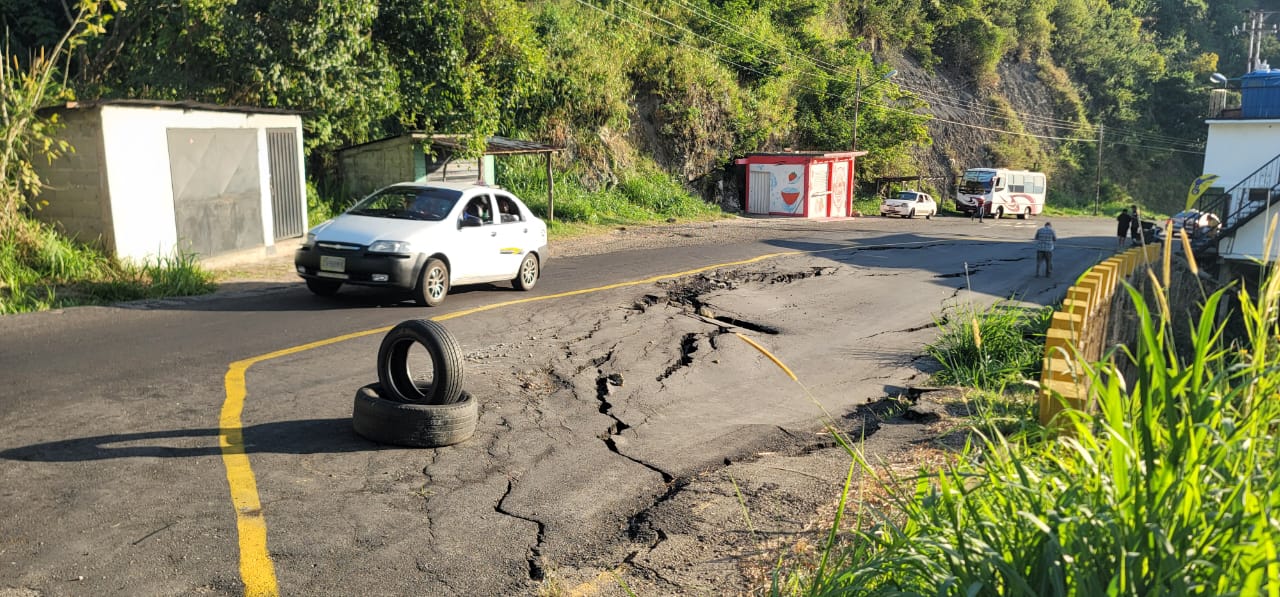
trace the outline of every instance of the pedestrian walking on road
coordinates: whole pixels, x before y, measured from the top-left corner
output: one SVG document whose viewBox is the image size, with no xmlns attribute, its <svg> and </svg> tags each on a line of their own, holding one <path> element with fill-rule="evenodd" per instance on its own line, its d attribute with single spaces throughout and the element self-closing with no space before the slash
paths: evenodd
<svg viewBox="0 0 1280 597">
<path fill-rule="evenodd" d="M 1046 222 L 1043 227 L 1039 228 L 1034 237 L 1037 252 L 1036 259 L 1036 277 L 1039 277 L 1040 267 L 1042 261 L 1045 265 L 1045 276 L 1048 277 L 1052 275 L 1052 257 L 1055 246 L 1056 238 L 1056 233 L 1052 228 L 1050 223 Z"/>
<path fill-rule="evenodd" d="M 976 217 L 977 221 L 981 223 L 983 220 L 985 209 L 985 200 L 982 198 L 976 198 L 974 211 L 970 213 L 971 221 Z"/>
<path fill-rule="evenodd" d="M 1117 250 L 1121 250 L 1124 248 L 1126 239 L 1129 237 L 1132 219 L 1133 219 L 1128 210 L 1122 210 L 1117 217 Z"/>
<path fill-rule="evenodd" d="M 1132 238 L 1135 246 L 1145 244 L 1145 240 L 1142 236 L 1141 229 L 1141 224 L 1138 207 L 1135 204 L 1132 208 L 1130 224 L 1130 235 Z"/>
</svg>

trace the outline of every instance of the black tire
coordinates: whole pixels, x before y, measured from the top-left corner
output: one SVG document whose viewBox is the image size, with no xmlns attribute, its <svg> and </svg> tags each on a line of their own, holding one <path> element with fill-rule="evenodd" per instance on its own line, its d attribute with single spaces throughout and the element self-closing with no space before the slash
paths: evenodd
<svg viewBox="0 0 1280 597">
<path fill-rule="evenodd" d="M 522 291 L 528 291 L 532 289 L 540 277 L 540 264 L 537 256 L 532 253 L 528 253 L 524 258 L 521 263 L 516 276 L 512 281 L 513 287 Z"/>
<path fill-rule="evenodd" d="M 424 264 L 417 283 L 414 289 L 414 299 L 417 304 L 425 306 L 434 307 L 443 303 L 450 289 L 449 274 L 449 268 L 441 259 L 431 258 Z"/>
<path fill-rule="evenodd" d="M 991 213 L 992 218 L 997 220 L 1002 218 L 1004 214 L 1004 209 L 1002 206 L 997 208 Z"/>
<path fill-rule="evenodd" d="M 440 405 L 454 403 L 461 397 L 464 369 L 461 349 L 455 337 L 441 324 L 428 320 L 407 320 L 393 327 L 383 338 L 377 356 L 377 377 L 386 398 L 411 403 Z M 414 344 L 420 344 L 426 349 L 432 363 L 432 384 L 415 383 L 408 361 L 409 351 Z"/>
<path fill-rule="evenodd" d="M 925 219 L 927 220 L 931 220 L 932 216 L 936 214 L 936 210 L 933 212 L 931 212 L 925 215 Z"/>
<path fill-rule="evenodd" d="M 317 279 L 307 278 L 305 281 L 307 288 L 314 294 L 318 296 L 332 296 L 336 294 L 343 283 L 338 280 Z"/>
<path fill-rule="evenodd" d="M 473 436 L 478 420 L 478 403 L 469 393 L 463 392 L 459 401 L 445 405 L 411 404 L 390 400 L 382 396 L 379 384 L 370 384 L 359 389 L 355 396 L 352 421 L 355 432 L 365 438 L 378 443 L 412 447 L 441 447 L 459 443 Z"/>
</svg>

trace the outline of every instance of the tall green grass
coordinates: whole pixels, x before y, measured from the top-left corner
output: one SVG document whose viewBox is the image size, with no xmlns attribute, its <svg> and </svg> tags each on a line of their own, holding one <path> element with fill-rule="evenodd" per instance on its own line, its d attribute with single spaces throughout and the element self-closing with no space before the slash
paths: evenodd
<svg viewBox="0 0 1280 597">
<path fill-rule="evenodd" d="M 0 315 L 90 304 L 103 304 L 138 299 L 196 295 L 211 292 L 216 286 L 210 273 L 203 269 L 193 255 L 185 254 L 159 258 L 139 264 L 117 261 L 90 247 L 71 241 L 48 226 L 25 220 L 20 225 L 4 234 L 0 241 Z"/>
<path fill-rule="evenodd" d="M 976 434 L 956 465 L 884 485 L 893 500 L 894 514 L 859 511 L 859 516 L 881 516 L 879 524 L 847 530 L 847 540 L 822 555 L 838 567 L 781 569 L 772 594 L 803 595 L 1280 595 L 1280 428 L 1280 276 L 1274 268 L 1255 293 L 1234 291 L 1246 337 L 1234 339 L 1224 337 L 1227 289 L 1205 297 L 1198 319 L 1189 321 L 1170 312 L 1168 299 L 1153 274 L 1155 307 L 1139 292 L 1128 287 L 1141 328 L 1131 348 L 1118 348 L 1087 369 L 1097 414 L 1071 412 L 1059 434 L 1043 430 L 1007 437 L 998 433 Z M 1123 379 L 1114 361 L 1127 360 L 1139 371 L 1133 379 Z M 1190 327 L 1186 346 L 1177 346 L 1175 326 Z M 850 456 L 870 474 L 875 468 L 851 448 Z"/>
<path fill-rule="evenodd" d="M 1000 392 L 1012 384 L 1017 384 L 1038 374 L 1043 356 L 1043 337 L 1052 316 L 1052 308 L 1034 309 L 1001 302 L 984 309 L 968 306 L 958 308 L 940 321 L 941 334 L 936 341 L 926 346 L 926 353 L 942 364 L 942 370 L 934 375 L 934 382 L 946 385 L 959 385 Z"/>
</svg>

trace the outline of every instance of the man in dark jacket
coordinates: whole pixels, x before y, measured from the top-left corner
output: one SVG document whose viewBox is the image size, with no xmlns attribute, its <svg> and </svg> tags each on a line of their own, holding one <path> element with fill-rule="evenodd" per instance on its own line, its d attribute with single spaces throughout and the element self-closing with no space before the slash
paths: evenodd
<svg viewBox="0 0 1280 597">
<path fill-rule="evenodd" d="M 1117 217 L 1117 249 L 1121 250 L 1124 248 L 1126 239 L 1130 233 L 1131 224 L 1133 219 L 1128 210 L 1122 210 Z"/>
</svg>

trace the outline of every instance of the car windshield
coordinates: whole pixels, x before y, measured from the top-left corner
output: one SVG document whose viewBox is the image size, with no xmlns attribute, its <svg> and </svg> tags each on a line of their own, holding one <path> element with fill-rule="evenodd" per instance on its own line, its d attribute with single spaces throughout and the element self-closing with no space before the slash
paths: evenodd
<svg viewBox="0 0 1280 597">
<path fill-rule="evenodd" d="M 391 188 L 380 191 L 360 201 L 345 213 L 353 215 L 435 221 L 440 221 L 446 218 L 462 195 L 458 190 L 430 187 L 424 188 Z"/>
<path fill-rule="evenodd" d="M 918 197 L 913 193 L 907 193 L 906 192 L 899 194 L 896 198 L 892 198 L 892 200 L 903 201 L 915 201 Z"/>
</svg>

